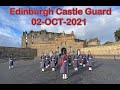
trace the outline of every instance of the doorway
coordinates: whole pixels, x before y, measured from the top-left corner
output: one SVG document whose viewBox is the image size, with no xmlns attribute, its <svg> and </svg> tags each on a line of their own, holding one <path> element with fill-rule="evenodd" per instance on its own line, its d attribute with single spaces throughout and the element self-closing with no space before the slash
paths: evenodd
<svg viewBox="0 0 120 90">
<path fill-rule="evenodd" d="M 62 48 L 61 51 L 61 55 L 66 54 L 67 54 L 67 49 L 66 48 Z"/>
</svg>

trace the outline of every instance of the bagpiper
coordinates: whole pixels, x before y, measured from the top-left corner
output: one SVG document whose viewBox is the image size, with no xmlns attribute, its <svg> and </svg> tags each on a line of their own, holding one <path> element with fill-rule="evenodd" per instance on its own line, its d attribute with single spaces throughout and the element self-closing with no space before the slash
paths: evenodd
<svg viewBox="0 0 120 90">
<path fill-rule="evenodd" d="M 47 69 L 50 65 L 50 56 L 47 54 L 46 53 L 45 60 L 45 65 Z"/>
<path fill-rule="evenodd" d="M 13 54 L 12 54 L 9 59 L 9 69 L 13 68 L 14 63 Z"/>
<path fill-rule="evenodd" d="M 83 65 L 82 60 L 82 53 L 80 51 L 80 54 L 78 56 L 78 60 L 80 65 Z"/>
<path fill-rule="evenodd" d="M 90 51 L 88 51 L 87 60 L 87 64 L 89 71 L 91 71 L 93 66 L 93 56 Z"/>
<path fill-rule="evenodd" d="M 83 51 L 82 58 L 83 67 L 86 67 L 87 61 L 86 60 L 87 58 L 85 53 Z"/>
<path fill-rule="evenodd" d="M 51 63 L 52 71 L 55 71 L 55 54 L 53 52 L 53 55 L 51 57 Z"/>
<path fill-rule="evenodd" d="M 72 62 L 72 57 L 70 53 L 68 55 L 68 62 L 70 66 Z"/>
<path fill-rule="evenodd" d="M 42 72 L 46 71 L 45 70 L 45 56 L 42 52 L 41 60 L 40 64 L 41 63 Z"/>
<path fill-rule="evenodd" d="M 68 56 L 64 54 L 61 56 L 60 69 L 60 73 L 62 74 L 62 78 L 65 79 L 69 78 L 68 77 L 67 73 L 68 75 L 68 63 L 67 59 L 68 61 Z"/>
<path fill-rule="evenodd" d="M 58 64 L 59 56 L 56 50 L 55 55 L 55 65 L 57 68 Z"/>
<path fill-rule="evenodd" d="M 79 58 L 77 54 L 78 53 L 74 53 L 74 57 L 73 62 L 74 70 L 77 71 L 78 71 L 79 64 L 78 59 Z"/>
</svg>

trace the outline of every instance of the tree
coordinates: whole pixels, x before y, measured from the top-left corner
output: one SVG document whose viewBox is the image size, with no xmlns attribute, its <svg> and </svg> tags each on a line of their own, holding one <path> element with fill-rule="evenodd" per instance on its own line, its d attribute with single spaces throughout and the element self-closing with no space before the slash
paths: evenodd
<svg viewBox="0 0 120 90">
<path fill-rule="evenodd" d="M 118 31 L 117 29 L 115 33 L 114 31 L 114 35 L 116 36 L 114 36 L 116 41 L 120 41 L 120 27 Z"/>
</svg>

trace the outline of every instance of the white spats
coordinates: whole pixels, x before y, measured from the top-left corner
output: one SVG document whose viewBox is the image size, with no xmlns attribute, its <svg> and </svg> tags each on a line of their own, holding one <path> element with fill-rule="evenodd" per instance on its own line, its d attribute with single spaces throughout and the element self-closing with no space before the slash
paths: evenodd
<svg viewBox="0 0 120 90">
<path fill-rule="evenodd" d="M 78 68 L 74 68 L 75 71 L 78 71 Z"/>
<path fill-rule="evenodd" d="M 61 78 L 66 79 L 68 78 L 67 74 L 63 74 L 63 77 Z"/>
<path fill-rule="evenodd" d="M 9 66 L 9 69 L 13 68 L 13 66 Z"/>
<path fill-rule="evenodd" d="M 62 78 L 65 79 L 65 75 L 64 73 Z"/>
<path fill-rule="evenodd" d="M 86 67 L 85 63 L 84 65 L 83 63 L 83 67 Z"/>
<path fill-rule="evenodd" d="M 71 63 L 68 64 L 71 65 Z"/>
<path fill-rule="evenodd" d="M 13 68 L 13 66 L 10 67 Z"/>
<path fill-rule="evenodd" d="M 52 68 L 52 71 L 55 71 L 55 68 Z"/>
<path fill-rule="evenodd" d="M 67 79 L 68 78 L 67 74 L 65 74 L 65 78 L 63 79 Z"/>
<path fill-rule="evenodd" d="M 44 72 L 44 68 L 42 68 L 42 72 Z"/>
<path fill-rule="evenodd" d="M 82 65 L 82 63 L 79 64 Z"/>
<path fill-rule="evenodd" d="M 47 69 L 49 66 L 46 66 Z"/>
<path fill-rule="evenodd" d="M 92 67 L 89 67 L 89 71 L 92 71 Z"/>
<path fill-rule="evenodd" d="M 10 69 L 11 69 L 10 65 L 9 68 Z"/>
</svg>

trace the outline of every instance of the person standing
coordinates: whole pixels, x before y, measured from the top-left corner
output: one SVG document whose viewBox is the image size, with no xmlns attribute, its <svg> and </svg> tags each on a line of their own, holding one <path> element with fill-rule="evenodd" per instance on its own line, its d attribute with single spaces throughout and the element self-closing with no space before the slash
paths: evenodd
<svg viewBox="0 0 120 90">
<path fill-rule="evenodd" d="M 72 62 L 72 57 L 70 53 L 68 55 L 68 62 L 70 66 Z"/>
<path fill-rule="evenodd" d="M 93 56 L 90 51 L 88 51 L 87 60 L 87 64 L 89 71 L 91 71 L 93 66 Z"/>
<path fill-rule="evenodd" d="M 12 54 L 9 59 L 9 69 L 13 68 L 14 62 L 13 58 L 13 54 Z"/>
<path fill-rule="evenodd" d="M 86 60 L 87 58 L 85 53 L 83 51 L 82 58 L 83 67 L 86 67 L 87 61 Z"/>
<path fill-rule="evenodd" d="M 59 56 L 56 50 L 55 55 L 55 65 L 57 68 L 58 64 Z"/>
<path fill-rule="evenodd" d="M 79 58 L 77 54 L 78 53 L 74 53 L 74 58 L 73 62 L 74 70 L 77 71 L 78 71 L 79 64 L 78 59 Z"/>
<path fill-rule="evenodd" d="M 52 71 L 55 71 L 55 58 L 56 60 L 55 55 L 53 52 L 53 55 L 51 57 L 51 63 Z"/>
<path fill-rule="evenodd" d="M 60 73 L 62 74 L 62 78 L 65 79 L 69 78 L 68 77 L 68 63 L 67 59 L 68 61 L 68 56 L 65 54 L 64 53 L 61 57 L 60 68 Z"/>
<path fill-rule="evenodd" d="M 45 70 L 45 58 L 46 58 L 44 54 L 42 52 L 41 60 L 41 64 L 42 72 L 46 71 Z"/>
<path fill-rule="evenodd" d="M 47 69 L 50 65 L 49 66 L 50 62 L 50 56 L 47 54 L 46 53 L 45 60 L 45 65 Z"/>
<path fill-rule="evenodd" d="M 83 65 L 82 60 L 82 53 L 80 51 L 80 54 L 78 56 L 78 60 L 80 65 Z"/>
</svg>

